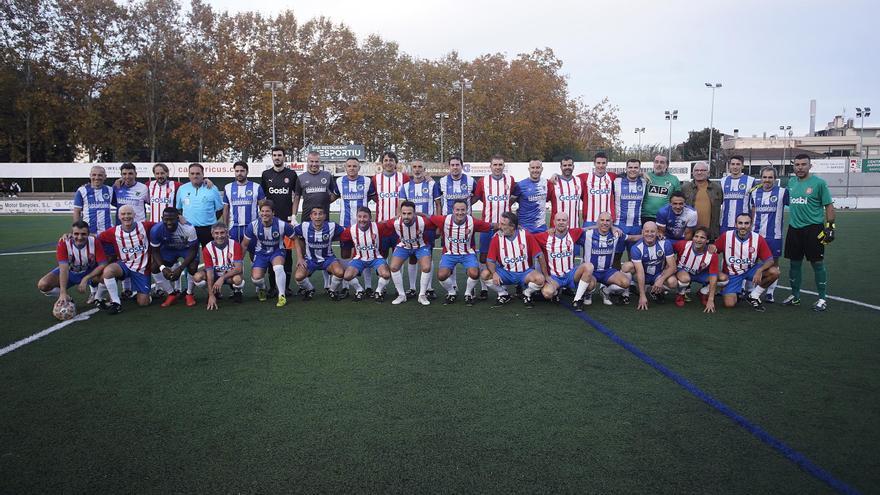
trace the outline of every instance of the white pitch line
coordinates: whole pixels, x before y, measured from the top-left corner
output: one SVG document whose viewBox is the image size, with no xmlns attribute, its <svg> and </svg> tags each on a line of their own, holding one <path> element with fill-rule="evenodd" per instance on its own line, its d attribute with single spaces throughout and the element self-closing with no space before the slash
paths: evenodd
<svg viewBox="0 0 880 495">
<path fill-rule="evenodd" d="M 24 255 L 25 255 L 53 253 L 57 251 L 53 250 L 48 250 L 46 251 L 40 251 L 22 252 L 18 252 L 0 253 L 0 256 Z"/>
<path fill-rule="evenodd" d="M 827 298 L 833 300 L 852 304 L 864 307 L 875 310 L 880 311 L 880 306 L 870 304 L 850 299 L 834 296 L 828 295 Z M 811 291 L 802 289 L 800 292 L 812 295 L 818 295 L 818 293 Z M 779 285 L 776 287 L 786 290 L 791 290 L 791 288 L 785 286 Z"/>
<path fill-rule="evenodd" d="M 0 349 L 0 357 L 18 348 L 28 344 L 65 327 L 75 322 L 81 321 L 89 319 L 91 315 L 99 311 L 99 308 L 94 308 L 78 315 L 72 319 L 58 323 L 42 331 L 20 340 Z"/>
</svg>

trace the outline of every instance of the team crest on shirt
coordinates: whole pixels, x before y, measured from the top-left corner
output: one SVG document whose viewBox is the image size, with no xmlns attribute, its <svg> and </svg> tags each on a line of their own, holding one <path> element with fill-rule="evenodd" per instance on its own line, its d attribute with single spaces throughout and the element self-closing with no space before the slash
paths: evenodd
<svg viewBox="0 0 880 495">
<path fill-rule="evenodd" d="M 280 233 L 278 232 L 273 232 L 272 235 L 272 237 L 277 239 L 278 238 L 280 237 Z"/>
<path fill-rule="evenodd" d="M 811 194 L 813 190 L 812 189 L 811 187 L 808 187 L 805 192 L 807 193 L 805 194 Z"/>
<path fill-rule="evenodd" d="M 103 199 L 105 200 L 109 200 L 110 198 L 110 194 L 108 193 L 104 193 L 103 195 Z"/>
<path fill-rule="evenodd" d="M 245 195 L 248 196 L 252 196 L 254 192 L 249 189 L 245 191 Z"/>
<path fill-rule="evenodd" d="M 770 201 L 775 203 L 776 201 L 777 203 L 778 198 L 775 196 L 771 196 L 770 199 Z"/>
<path fill-rule="evenodd" d="M 327 184 L 327 179 L 325 178 L 323 178 L 320 180 L 321 184 Z"/>
<path fill-rule="evenodd" d="M 664 256 L 664 253 L 662 249 L 657 249 L 656 254 L 658 258 Z"/>
<path fill-rule="evenodd" d="M 750 247 L 749 249 L 749 253 L 750 255 L 755 253 L 755 249 L 754 247 Z"/>
<path fill-rule="evenodd" d="M 363 184 L 358 184 L 357 186 L 357 190 L 359 191 L 363 191 L 364 187 Z"/>
<path fill-rule="evenodd" d="M 290 182 L 289 178 L 285 177 L 284 179 L 284 183 L 288 183 Z"/>
<path fill-rule="evenodd" d="M 739 184 L 738 188 L 741 190 L 745 190 L 746 188 L 746 184 L 742 183 L 740 184 Z"/>
</svg>

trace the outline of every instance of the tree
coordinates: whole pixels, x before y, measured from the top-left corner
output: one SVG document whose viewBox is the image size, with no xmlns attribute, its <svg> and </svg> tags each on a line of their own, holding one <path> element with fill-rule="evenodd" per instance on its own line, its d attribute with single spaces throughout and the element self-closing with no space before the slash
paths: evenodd
<svg viewBox="0 0 880 495">
<path fill-rule="evenodd" d="M 709 140 L 709 127 L 699 131 L 689 131 L 689 139 L 680 145 L 682 158 L 686 161 L 697 160 L 705 160 L 708 158 Z M 721 148 L 721 134 L 717 129 L 713 129 L 712 150 L 713 157 L 717 156 Z"/>
</svg>

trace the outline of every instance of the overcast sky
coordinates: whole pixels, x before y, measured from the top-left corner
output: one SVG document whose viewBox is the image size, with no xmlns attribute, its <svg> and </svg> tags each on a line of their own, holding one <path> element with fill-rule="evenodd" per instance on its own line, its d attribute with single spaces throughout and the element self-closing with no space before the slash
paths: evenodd
<svg viewBox="0 0 880 495">
<path fill-rule="evenodd" d="M 663 110 L 679 109 L 680 118 L 672 127 L 672 142 L 685 141 L 688 130 L 709 127 L 712 92 L 703 83 L 720 82 L 715 101 L 715 127 L 729 134 L 736 127 L 744 135 L 778 132 L 779 124 L 791 125 L 797 136 L 809 131 L 809 100 L 817 99 L 817 130 L 845 109 L 847 116 L 854 117 L 856 106 L 872 106 L 875 110 L 865 123 L 880 125 L 880 0 L 724 1 L 678 1 L 622 0 L 611 2 L 579 1 L 488 1 L 308 0 L 208 0 L 217 10 L 256 10 L 270 15 L 289 8 L 303 21 L 321 15 L 350 27 L 361 39 L 372 32 L 399 44 L 402 51 L 421 58 L 436 58 L 455 50 L 467 61 L 485 53 L 503 52 L 510 56 L 549 46 L 563 62 L 571 94 L 593 103 L 606 96 L 619 108 L 623 140 L 628 146 L 636 143 L 635 127 L 646 127 L 642 143 L 667 143 L 669 128 Z"/>
</svg>

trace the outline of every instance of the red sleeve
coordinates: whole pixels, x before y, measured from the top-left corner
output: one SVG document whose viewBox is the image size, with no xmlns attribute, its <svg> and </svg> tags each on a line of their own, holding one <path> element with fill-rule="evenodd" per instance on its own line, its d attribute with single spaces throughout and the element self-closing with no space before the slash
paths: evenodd
<svg viewBox="0 0 880 495">
<path fill-rule="evenodd" d="M 378 224 L 378 230 L 380 237 L 384 237 L 392 235 L 396 233 L 393 224 L 396 219 L 390 219 L 386 221 Z"/>
<path fill-rule="evenodd" d="M 488 222 L 474 218 L 474 230 L 478 232 L 488 232 L 492 230 L 492 224 Z"/>
<path fill-rule="evenodd" d="M 683 240 L 678 240 L 680 241 L 675 241 L 673 244 L 674 249 L 679 257 L 683 256 L 684 251 L 687 241 Z"/>
<path fill-rule="evenodd" d="M 206 268 L 213 268 L 214 264 L 213 265 L 213 260 L 207 247 L 207 246 L 202 249 L 202 257 L 204 261 L 204 264 Z"/>
<path fill-rule="evenodd" d="M 758 245 L 758 258 L 762 260 L 766 260 L 773 257 L 772 253 L 764 237 L 760 235 Z"/>
<path fill-rule="evenodd" d="M 546 231 L 544 232 L 540 232 L 532 235 L 532 237 L 539 246 L 546 258 L 548 254 L 545 249 L 550 232 Z"/>
<path fill-rule="evenodd" d="M 715 242 L 714 244 L 719 252 L 723 252 L 725 248 L 725 237 L 727 236 L 721 235 Z"/>
<path fill-rule="evenodd" d="M 577 174 L 576 177 L 580 179 L 583 182 L 581 183 L 586 183 L 586 180 L 589 174 L 588 172 L 584 172 L 586 173 Z"/>
<path fill-rule="evenodd" d="M 483 187 L 484 178 L 481 177 L 476 183 L 475 187 L 474 188 L 473 197 L 478 198 L 476 199 L 482 200 L 484 191 L 483 192 L 484 185 Z"/>
<path fill-rule="evenodd" d="M 59 262 L 65 262 L 65 263 L 69 261 L 69 256 L 67 248 L 67 244 L 62 238 L 58 243 L 56 247 L 56 260 Z M 104 251 L 101 249 L 96 249 L 96 251 Z"/>
<path fill-rule="evenodd" d="M 487 254 L 487 258 L 497 262 L 499 261 L 499 256 L 498 237 L 494 235 L 491 239 L 489 249 Z"/>
<path fill-rule="evenodd" d="M 569 228 L 569 233 L 572 239 L 575 243 L 578 243 L 583 235 L 585 229 L 581 228 L 571 228 L 570 230 Z"/>
<path fill-rule="evenodd" d="M 144 227 L 148 234 L 152 227 L 157 224 L 157 222 L 151 221 L 143 221 Z"/>
<path fill-rule="evenodd" d="M 718 275 L 719 271 L 719 265 L 718 258 L 717 254 L 712 254 L 710 261 L 710 264 L 707 272 L 711 275 Z"/>
<path fill-rule="evenodd" d="M 233 253 L 233 261 L 236 262 L 242 262 L 243 258 L 242 247 L 240 243 L 233 241 L 231 242 L 234 242 Z"/>
<path fill-rule="evenodd" d="M 95 259 L 98 264 L 107 262 L 107 256 L 100 242 L 96 242 L 95 251 Z"/>
<path fill-rule="evenodd" d="M 446 217 L 441 215 L 434 215 L 426 218 L 426 223 L 430 224 L 430 228 L 441 228 L 444 224 Z"/>
<path fill-rule="evenodd" d="M 341 241 L 348 242 L 352 242 L 352 240 L 350 228 L 345 228 L 343 232 L 340 234 L 339 239 Z"/>
<path fill-rule="evenodd" d="M 556 200 L 554 184 L 549 180 L 547 182 L 547 193 L 546 197 L 547 201 L 551 202 L 551 203 L 555 201 Z M 551 219 L 551 223 L 553 221 L 552 217 Z"/>
<path fill-rule="evenodd" d="M 542 253 L 541 245 L 538 242 L 534 235 L 527 232 L 526 236 L 529 255 L 529 258 L 532 259 L 540 253 Z"/>
<path fill-rule="evenodd" d="M 607 172 L 608 176 L 609 176 L 612 183 L 613 184 L 617 177 L 616 173 L 612 172 Z"/>
<path fill-rule="evenodd" d="M 410 181 L 412 179 L 405 173 L 403 173 L 402 176 L 402 183 L 406 183 Z"/>
</svg>

